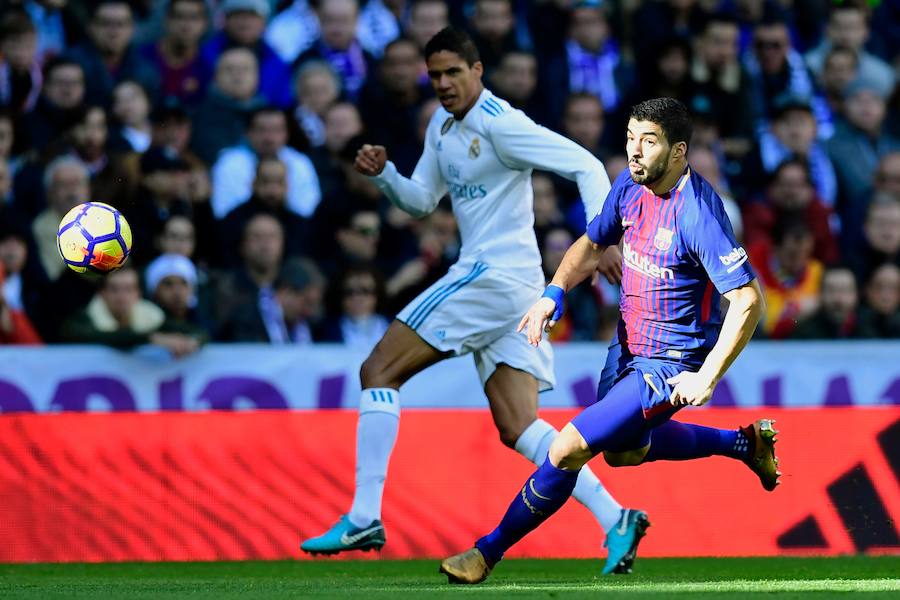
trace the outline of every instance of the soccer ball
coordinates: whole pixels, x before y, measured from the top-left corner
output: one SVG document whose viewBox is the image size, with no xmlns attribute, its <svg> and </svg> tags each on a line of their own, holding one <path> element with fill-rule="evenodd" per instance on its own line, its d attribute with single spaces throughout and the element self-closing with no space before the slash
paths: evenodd
<svg viewBox="0 0 900 600">
<path fill-rule="evenodd" d="M 59 225 L 57 242 L 60 255 L 68 267 L 78 273 L 104 274 L 122 267 L 130 254 L 132 242 L 132 234 L 129 224 L 121 213 L 110 205 L 99 202 L 86 202 L 73 208 L 64 216 Z"/>
</svg>

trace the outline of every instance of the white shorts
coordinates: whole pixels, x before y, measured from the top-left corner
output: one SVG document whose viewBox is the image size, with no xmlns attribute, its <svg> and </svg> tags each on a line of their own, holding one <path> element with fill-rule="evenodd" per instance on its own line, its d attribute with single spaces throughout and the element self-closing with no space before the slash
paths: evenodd
<svg viewBox="0 0 900 600">
<path fill-rule="evenodd" d="M 452 352 L 457 355 L 473 353 L 476 367 L 483 386 L 501 363 L 532 374 L 539 381 L 539 391 L 551 390 L 555 384 L 552 347 L 544 338 L 536 349 L 529 345 L 524 334 L 514 331 L 522 317 L 540 296 L 543 290 L 542 283 L 529 284 L 479 262 L 463 264 L 454 264 L 445 275 L 416 298 L 398 314 L 397 319 L 411 328 L 430 345 L 443 352 Z"/>
</svg>

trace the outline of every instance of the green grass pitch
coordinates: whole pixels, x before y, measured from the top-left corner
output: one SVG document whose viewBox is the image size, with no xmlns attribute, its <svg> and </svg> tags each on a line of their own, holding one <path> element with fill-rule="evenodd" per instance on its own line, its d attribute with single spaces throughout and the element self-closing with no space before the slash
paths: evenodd
<svg viewBox="0 0 900 600">
<path fill-rule="evenodd" d="M 765 593 L 766 598 L 819 598 L 865 592 L 867 597 L 900 598 L 900 556 L 804 558 L 753 558 L 639 559 L 633 576 L 598 577 L 600 563 L 588 560 L 509 560 L 502 563 L 487 582 L 478 586 L 450 586 L 437 571 L 437 560 L 396 561 L 353 561 L 325 560 L 286 562 L 62 564 L 0 565 L 0 598 L 69 599 L 125 598 L 146 599 L 184 598 L 189 599 L 255 598 L 271 600 L 286 598 L 410 598 L 579 598 L 626 599 L 649 598 L 732 598 Z"/>
</svg>

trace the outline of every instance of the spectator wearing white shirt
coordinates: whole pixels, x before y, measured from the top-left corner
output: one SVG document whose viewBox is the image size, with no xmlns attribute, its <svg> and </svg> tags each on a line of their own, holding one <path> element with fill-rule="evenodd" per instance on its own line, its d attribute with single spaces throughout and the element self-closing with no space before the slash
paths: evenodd
<svg viewBox="0 0 900 600">
<path fill-rule="evenodd" d="M 213 192 L 211 204 L 215 218 L 221 219 L 238 205 L 250 198 L 259 157 L 276 157 L 287 166 L 288 173 L 287 208 L 304 217 L 311 217 L 322 198 L 319 181 L 312 163 L 307 156 L 287 145 L 288 135 L 287 118 L 283 112 L 275 108 L 262 108 L 251 114 L 246 131 L 247 143 L 222 150 L 212 169 Z"/>
</svg>

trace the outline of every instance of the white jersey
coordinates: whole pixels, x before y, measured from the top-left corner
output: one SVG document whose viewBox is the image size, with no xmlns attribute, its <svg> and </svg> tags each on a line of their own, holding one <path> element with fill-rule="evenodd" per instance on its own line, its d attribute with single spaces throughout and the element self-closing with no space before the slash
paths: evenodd
<svg viewBox="0 0 900 600">
<path fill-rule="evenodd" d="M 443 108 L 438 108 L 428 125 L 424 151 L 410 179 L 400 175 L 392 161 L 387 163 L 383 172 L 373 180 L 395 205 L 416 216 L 423 216 L 433 211 L 442 197 L 449 192 L 461 235 L 460 263 L 478 262 L 518 274 L 530 281 L 540 276 L 541 258 L 534 233 L 533 196 L 531 177 L 533 168 L 550 171 L 577 182 L 588 223 L 599 212 L 610 188 L 610 182 L 602 163 L 576 143 L 535 123 L 523 113 L 485 89 L 463 119 L 458 121 Z"/>
</svg>

